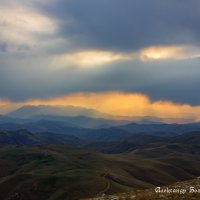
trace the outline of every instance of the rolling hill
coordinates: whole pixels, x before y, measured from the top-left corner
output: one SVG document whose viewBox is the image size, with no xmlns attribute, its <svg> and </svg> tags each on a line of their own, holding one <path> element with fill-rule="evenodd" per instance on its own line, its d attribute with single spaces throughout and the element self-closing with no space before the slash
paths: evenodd
<svg viewBox="0 0 200 200">
<path fill-rule="evenodd" d="M 162 186 L 171 184 L 180 181 L 188 180 L 200 176 L 200 158 L 199 156 L 200 150 L 198 141 L 200 137 L 200 133 L 190 133 L 179 136 L 171 137 L 167 139 L 154 136 L 154 137 L 145 136 L 141 137 L 137 136 L 133 136 L 128 140 L 139 145 L 133 149 L 125 149 L 122 153 L 109 154 L 101 153 L 81 148 L 67 146 L 60 143 L 54 144 L 46 144 L 30 146 L 25 146 L 17 143 L 17 146 L 5 141 L 0 145 L 0 192 L 0 199 L 4 200 L 11 199 L 28 200 L 26 199 L 34 200 L 38 199 L 43 200 L 76 200 L 82 198 L 89 198 L 103 193 L 112 194 L 123 192 L 127 192 L 134 189 L 142 189 L 154 187 L 158 185 Z M 24 137 L 25 134 L 31 140 L 35 141 L 42 140 L 48 136 L 48 135 L 39 136 L 28 132 L 19 132 L 17 138 Z M 12 133 L 6 133 L 6 137 L 10 138 Z"/>
<path fill-rule="evenodd" d="M 78 138 L 74 136 L 61 134 L 52 133 L 48 132 L 44 132 L 35 134 L 30 132 L 26 130 L 19 130 L 17 131 L 0 131 L 0 145 L 11 145 L 26 146 L 30 146 L 46 144 L 66 144 L 74 146 L 78 146 L 82 144 L 82 141 Z"/>
</svg>

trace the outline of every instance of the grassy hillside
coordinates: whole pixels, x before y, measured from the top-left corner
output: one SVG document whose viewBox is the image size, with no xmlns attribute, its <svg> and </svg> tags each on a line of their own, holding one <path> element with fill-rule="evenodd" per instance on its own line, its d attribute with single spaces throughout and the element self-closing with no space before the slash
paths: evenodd
<svg viewBox="0 0 200 200">
<path fill-rule="evenodd" d="M 6 145 L 0 147 L 0 200 L 14 199 L 27 200 L 64 200 L 72 200 L 91 197 L 104 193 L 111 194 L 130 191 L 134 188 L 142 189 L 149 188 L 159 185 L 167 185 L 179 181 L 190 179 L 200 174 L 200 159 L 198 155 L 193 153 L 177 152 L 173 150 L 167 151 L 167 146 L 162 146 L 158 149 L 159 155 L 155 153 L 153 147 L 124 154 L 119 154 L 111 155 L 91 152 L 87 150 L 69 147 L 64 145 L 44 145 L 32 147 L 19 147 Z M 163 154 L 164 150 L 168 153 Z"/>
</svg>

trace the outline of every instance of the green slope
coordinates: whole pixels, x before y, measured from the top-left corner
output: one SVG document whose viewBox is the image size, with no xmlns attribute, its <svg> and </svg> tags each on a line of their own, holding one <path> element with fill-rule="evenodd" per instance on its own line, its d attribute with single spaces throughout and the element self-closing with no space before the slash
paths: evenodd
<svg viewBox="0 0 200 200">
<path fill-rule="evenodd" d="M 190 179 L 200 174 L 200 160 L 199 156 L 194 154 L 180 153 L 173 152 L 165 155 L 161 154 L 157 156 L 151 157 L 144 154 L 145 149 L 127 154 L 110 155 L 91 152 L 86 150 L 70 147 L 63 145 L 44 145 L 46 146 L 25 147 L 3 146 L 0 149 L 0 200 L 14 199 L 27 200 L 60 200 L 67 199 L 72 200 L 90 197 L 105 193 L 111 194 L 128 191 L 137 188 L 141 189 L 154 187 L 156 185 L 166 185 L 177 181 Z M 148 150 L 149 153 L 154 150 Z"/>
</svg>

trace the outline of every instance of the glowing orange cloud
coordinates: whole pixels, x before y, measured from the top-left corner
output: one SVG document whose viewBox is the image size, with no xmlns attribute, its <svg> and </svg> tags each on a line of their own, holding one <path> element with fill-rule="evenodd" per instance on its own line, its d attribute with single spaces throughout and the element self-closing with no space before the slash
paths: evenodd
<svg viewBox="0 0 200 200">
<path fill-rule="evenodd" d="M 4 106 L 5 105 L 10 104 L 10 101 L 5 99 L 0 99 L 0 106 Z"/>
<path fill-rule="evenodd" d="M 163 118 L 166 118 L 168 122 L 173 122 L 174 118 L 185 119 L 191 119 L 194 121 L 199 121 L 200 119 L 199 115 L 200 111 L 200 106 L 193 106 L 185 104 L 176 104 L 172 102 L 168 101 L 156 101 L 154 102 L 150 100 L 148 96 L 141 94 L 134 93 L 112 92 L 103 92 L 99 93 L 79 93 L 43 100 L 38 99 L 27 101 L 22 104 L 29 105 L 62 105 L 66 106 L 69 105 L 82 107 L 95 109 L 108 114 L 116 116 L 125 116 L 129 117 L 142 116 L 151 116 Z"/>
<path fill-rule="evenodd" d="M 12 102 L 6 99 L 0 99 L 0 114 L 4 114 L 10 111 L 12 111 L 12 110 L 17 108 L 21 105 L 22 105 L 24 104 L 20 104 Z"/>
</svg>

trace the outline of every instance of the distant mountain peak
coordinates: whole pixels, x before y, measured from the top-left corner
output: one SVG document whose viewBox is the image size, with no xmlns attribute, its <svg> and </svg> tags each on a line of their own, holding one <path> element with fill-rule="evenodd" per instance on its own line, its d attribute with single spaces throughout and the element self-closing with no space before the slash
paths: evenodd
<svg viewBox="0 0 200 200">
<path fill-rule="evenodd" d="M 90 109 L 81 107 L 69 106 L 55 106 L 42 105 L 38 106 L 24 106 L 17 109 L 7 114 L 7 116 L 21 118 L 28 118 L 40 115 L 48 115 L 67 116 L 77 116 L 96 117 L 94 118 L 103 117 L 107 117 L 105 118 L 112 117 L 107 114 L 103 113 L 102 113 L 94 109 Z"/>
</svg>

